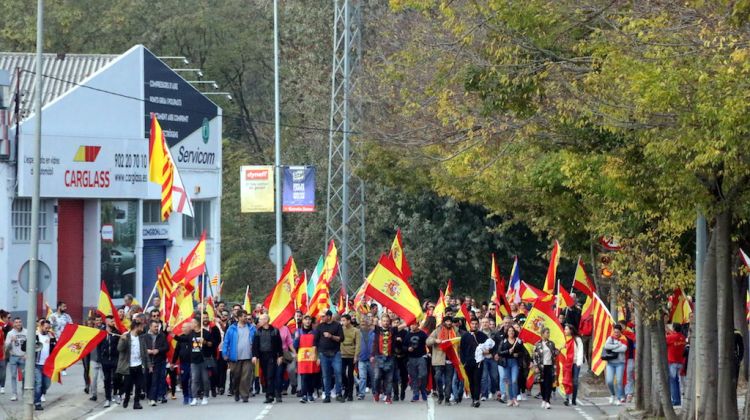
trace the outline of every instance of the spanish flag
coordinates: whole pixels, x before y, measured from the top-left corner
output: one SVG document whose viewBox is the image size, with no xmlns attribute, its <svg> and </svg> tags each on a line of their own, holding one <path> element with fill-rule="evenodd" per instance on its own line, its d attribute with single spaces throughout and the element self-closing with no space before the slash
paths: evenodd
<svg viewBox="0 0 750 420">
<path fill-rule="evenodd" d="M 96 312 L 104 319 L 108 316 L 112 316 L 116 327 L 120 333 L 125 333 L 127 330 L 119 316 L 118 312 L 113 303 L 104 281 L 102 281 L 100 291 L 98 304 Z"/>
<path fill-rule="evenodd" d="M 405 280 L 393 261 L 386 255 L 382 255 L 379 262 L 368 277 L 365 294 L 371 297 L 403 319 L 408 324 L 415 322 L 423 316 L 423 312 L 419 300 Z"/>
<path fill-rule="evenodd" d="M 551 295 L 540 290 L 530 285 L 524 281 L 521 281 L 519 293 L 520 295 L 520 300 L 525 303 L 534 303 L 538 299 L 542 299 L 549 300 L 548 297 L 551 297 Z"/>
<path fill-rule="evenodd" d="M 195 289 L 194 280 L 205 272 L 206 252 L 206 233 L 204 230 L 199 240 L 183 262 L 180 265 L 179 269 L 174 273 L 173 282 L 183 284 L 186 292 L 191 294 Z"/>
<path fill-rule="evenodd" d="M 306 271 L 303 271 L 302 275 L 299 278 L 296 285 L 293 293 L 295 305 L 295 308 L 299 310 L 303 313 L 307 312 L 308 301 L 307 300 L 307 278 Z"/>
<path fill-rule="evenodd" d="M 50 377 L 52 381 L 61 382 L 59 373 L 80 360 L 92 351 L 105 337 L 107 333 L 103 330 L 74 324 L 68 324 L 63 331 L 52 352 L 47 359 L 44 365 L 43 370 L 44 375 Z"/>
<path fill-rule="evenodd" d="M 252 309 L 251 299 L 251 295 L 249 290 L 249 286 L 250 285 L 246 286 L 246 292 L 244 298 L 243 304 L 243 308 L 247 313 L 248 314 L 252 314 L 253 308 Z"/>
<path fill-rule="evenodd" d="M 155 115 L 152 114 L 149 144 L 149 181 L 159 184 L 161 188 L 161 219 L 166 221 L 173 210 L 191 217 L 194 216 L 191 200 L 184 185 L 177 169 L 160 125 Z"/>
<path fill-rule="evenodd" d="M 596 288 L 593 282 L 586 273 L 584 265 L 582 258 L 579 257 L 573 283 L 573 288 L 578 290 L 589 296 L 596 292 Z"/>
<path fill-rule="evenodd" d="M 443 291 L 440 291 L 440 295 L 436 305 L 433 312 L 433 317 L 434 315 L 438 324 L 442 323 L 442 320 L 445 314 L 445 310 L 447 306 L 445 297 Z"/>
<path fill-rule="evenodd" d="M 191 293 L 185 291 L 185 286 L 181 283 L 177 285 L 170 298 L 172 300 L 171 307 L 171 313 L 169 317 L 168 323 L 178 335 L 180 332 L 183 324 L 190 321 L 194 315 L 193 298 Z"/>
<path fill-rule="evenodd" d="M 412 277 L 412 272 L 409 264 L 404 253 L 403 246 L 401 230 L 398 229 L 395 237 L 390 251 L 390 255 L 394 262 L 396 267 L 401 273 L 404 279 L 408 281 L 408 279 Z"/>
<path fill-rule="evenodd" d="M 693 310 L 691 301 L 689 301 L 680 288 L 676 288 L 673 294 L 670 298 L 670 322 L 674 324 L 684 324 L 689 323 L 689 317 Z"/>
<path fill-rule="evenodd" d="M 471 316 L 469 311 L 465 302 L 460 305 L 459 309 L 455 315 L 455 318 L 462 318 L 464 319 L 467 326 L 471 319 Z"/>
<path fill-rule="evenodd" d="M 558 288 L 557 303 L 557 310 L 559 311 L 562 309 L 569 308 L 575 306 L 575 301 L 569 293 L 561 286 Z"/>
<path fill-rule="evenodd" d="M 448 279 L 444 294 L 446 299 L 449 299 L 452 295 L 453 297 L 453 287 L 452 280 L 450 279 Z"/>
<path fill-rule="evenodd" d="M 554 312 L 552 301 L 548 301 L 538 300 L 529 312 L 526 321 L 522 327 L 519 337 L 523 342 L 532 345 L 536 344 L 541 338 L 541 332 L 542 328 L 549 328 L 550 332 L 550 341 L 552 341 L 557 349 L 564 351 L 566 341 L 563 328 L 557 319 Z"/>
<path fill-rule="evenodd" d="M 292 257 L 290 256 L 282 272 L 281 277 L 264 301 L 264 305 L 268 310 L 270 322 L 275 328 L 279 328 L 284 325 L 294 314 L 294 300 L 292 293 L 295 286 L 295 280 L 298 276 L 298 272 L 296 266 Z"/>
<path fill-rule="evenodd" d="M 329 243 L 321 274 L 320 272 L 320 279 L 317 281 L 324 281 L 329 284 L 338 272 L 339 266 L 337 256 L 337 249 L 333 240 L 332 239 Z"/>
<path fill-rule="evenodd" d="M 463 382 L 467 393 L 471 393 L 469 381 L 463 365 L 460 360 L 459 355 L 459 350 L 461 337 L 455 337 L 444 341 L 439 345 L 441 350 L 446 354 L 446 356 L 451 362 L 455 370 L 459 380 Z"/>
<path fill-rule="evenodd" d="M 543 291 L 551 295 L 554 291 L 556 283 L 556 274 L 559 262 L 560 256 L 560 247 L 559 242 L 555 240 L 552 251 L 543 289 Z"/>
<path fill-rule="evenodd" d="M 610 313 L 597 294 L 594 293 L 589 309 L 592 313 L 593 319 L 593 329 L 591 347 L 592 347 L 591 360 L 591 369 L 596 375 L 600 375 L 606 366 L 606 361 L 601 360 L 601 354 L 604 348 L 604 345 L 608 337 L 612 334 L 614 325 L 614 320 Z"/>
</svg>

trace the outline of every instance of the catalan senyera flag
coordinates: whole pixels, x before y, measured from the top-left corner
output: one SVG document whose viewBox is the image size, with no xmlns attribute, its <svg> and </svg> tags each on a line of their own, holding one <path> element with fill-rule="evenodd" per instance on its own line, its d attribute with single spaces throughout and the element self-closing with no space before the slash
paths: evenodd
<svg viewBox="0 0 750 420">
<path fill-rule="evenodd" d="M 346 309 L 348 297 L 345 293 L 345 290 L 342 288 L 339 293 L 339 296 L 336 308 L 338 313 L 342 314 L 346 313 Z"/>
<path fill-rule="evenodd" d="M 575 274 L 574 273 L 573 288 L 578 290 L 589 296 L 596 292 L 596 288 L 594 283 L 586 273 L 584 264 L 582 258 L 579 257 Z"/>
<path fill-rule="evenodd" d="M 332 239 L 329 243 L 325 259 L 324 260 L 323 268 L 320 274 L 320 281 L 324 281 L 329 285 L 338 272 L 339 266 L 337 256 L 337 249 L 333 240 Z"/>
<path fill-rule="evenodd" d="M 251 314 L 253 309 L 252 306 L 251 299 L 251 295 L 249 290 L 249 286 L 250 285 L 246 286 L 246 290 L 243 303 L 243 309 L 249 314 Z"/>
<path fill-rule="evenodd" d="M 674 324 L 684 324 L 689 323 L 689 317 L 692 312 L 692 303 L 689 301 L 680 288 L 676 288 L 673 294 L 670 298 L 671 303 L 670 312 L 670 322 Z"/>
<path fill-rule="evenodd" d="M 101 284 L 98 304 L 96 312 L 103 318 L 108 316 L 112 316 L 116 327 L 120 333 L 124 333 L 127 331 L 120 318 L 117 310 L 112 301 L 104 280 Z"/>
<path fill-rule="evenodd" d="M 206 233 L 204 230 L 199 240 L 180 266 L 173 276 L 173 283 L 180 283 L 184 285 L 186 292 L 191 293 L 195 288 L 194 280 L 205 272 L 206 252 Z"/>
<path fill-rule="evenodd" d="M 468 377 L 466 373 L 463 365 L 460 360 L 459 353 L 460 343 L 461 337 L 455 337 L 444 341 L 439 345 L 441 350 L 446 354 L 446 356 L 451 362 L 455 370 L 459 380 L 463 382 L 465 387 L 466 392 L 471 393 Z"/>
<path fill-rule="evenodd" d="M 57 343 L 44 364 L 43 373 L 54 381 L 60 382 L 60 372 L 77 362 L 90 353 L 105 337 L 107 333 L 103 330 L 74 324 L 68 324 L 63 330 Z"/>
<path fill-rule="evenodd" d="M 403 319 L 408 325 L 422 318 L 423 312 L 419 300 L 396 267 L 392 259 L 385 255 L 382 255 L 379 262 L 367 278 L 367 283 L 365 294 L 371 297 Z"/>
<path fill-rule="evenodd" d="M 174 211 L 193 217 L 194 214 L 190 198 L 177 169 L 160 125 L 155 115 L 152 114 L 150 135 L 149 142 L 149 181 L 159 184 L 161 187 L 161 216 L 162 220 L 167 220 L 171 212 Z"/>
<path fill-rule="evenodd" d="M 275 328 L 279 328 L 286 323 L 294 314 L 294 300 L 292 293 L 296 283 L 295 279 L 298 277 L 298 272 L 293 258 L 290 256 L 282 272 L 281 277 L 264 301 L 264 306 L 267 308 L 270 322 Z"/>
<path fill-rule="evenodd" d="M 327 283 L 323 281 L 319 281 L 316 287 L 313 295 L 308 304 L 308 315 L 314 318 L 317 318 L 330 308 L 330 289 Z"/>
<path fill-rule="evenodd" d="M 606 366 L 606 361 L 601 360 L 601 355 L 607 338 L 612 334 L 614 325 L 614 319 L 604 304 L 596 293 L 594 292 L 589 309 L 592 311 L 593 321 L 593 329 L 591 345 L 592 350 L 591 357 L 591 370 L 598 376 L 603 372 Z"/>
<path fill-rule="evenodd" d="M 550 261 L 547 272 L 544 285 L 542 290 L 547 293 L 550 294 L 554 293 L 556 282 L 556 274 L 559 262 L 560 256 L 560 247 L 559 242 L 555 240 L 551 254 Z"/>
<path fill-rule="evenodd" d="M 407 280 L 412 277 L 412 272 L 409 264 L 404 252 L 403 248 L 403 244 L 401 231 L 402 230 L 398 229 L 390 250 L 390 255 L 394 262 L 397 268 L 403 276 L 403 278 Z"/>
<path fill-rule="evenodd" d="M 447 306 L 445 297 L 443 292 L 441 289 L 439 298 L 436 304 L 433 312 L 433 316 L 435 316 L 437 323 L 440 324 L 442 323 L 442 320 L 445 314 L 445 310 Z"/>
<path fill-rule="evenodd" d="M 215 274 L 210 281 L 210 285 L 213 287 L 217 287 L 219 284 L 219 279 L 218 274 Z"/>
<path fill-rule="evenodd" d="M 506 288 L 505 281 L 499 271 L 494 254 L 493 252 L 491 263 L 491 278 L 493 282 L 494 290 L 491 299 L 491 301 L 495 302 L 497 308 L 500 313 L 501 317 L 511 314 L 510 306 L 506 297 Z"/>
<path fill-rule="evenodd" d="M 518 257 L 514 256 L 514 261 L 511 272 L 510 281 L 508 289 L 506 296 L 508 302 L 517 304 L 521 302 L 521 292 L 520 290 L 521 286 L 520 273 L 518 265 Z"/>
<path fill-rule="evenodd" d="M 534 346 L 541 338 L 541 331 L 544 326 L 550 329 L 550 340 L 554 343 L 556 348 L 563 352 L 566 341 L 563 328 L 555 315 L 552 301 L 547 301 L 537 300 L 532 307 L 527 316 L 526 321 L 522 327 L 519 337 L 523 342 Z"/>
<path fill-rule="evenodd" d="M 170 263 L 167 259 L 157 276 L 157 291 L 161 299 L 162 303 L 167 300 L 167 298 L 172 292 L 174 288 Z"/>
</svg>

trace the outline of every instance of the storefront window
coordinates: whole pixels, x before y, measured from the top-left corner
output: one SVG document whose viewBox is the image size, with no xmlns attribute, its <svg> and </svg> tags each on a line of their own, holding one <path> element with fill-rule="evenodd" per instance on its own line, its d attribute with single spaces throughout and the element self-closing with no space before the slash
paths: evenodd
<svg viewBox="0 0 750 420">
<path fill-rule="evenodd" d="M 143 200 L 143 224 L 153 224 L 168 223 L 161 220 L 161 200 Z"/>
<path fill-rule="evenodd" d="M 29 242 L 31 238 L 31 198 L 14 198 L 12 205 L 11 214 L 13 234 L 14 241 L 19 242 Z M 39 224 L 39 239 L 43 241 L 47 240 L 47 211 L 46 213 L 47 202 L 40 199 Z"/>
<path fill-rule="evenodd" d="M 101 272 L 102 278 L 113 298 L 121 298 L 128 294 L 135 294 L 136 265 L 135 252 L 138 201 L 103 201 L 101 203 Z"/>
</svg>

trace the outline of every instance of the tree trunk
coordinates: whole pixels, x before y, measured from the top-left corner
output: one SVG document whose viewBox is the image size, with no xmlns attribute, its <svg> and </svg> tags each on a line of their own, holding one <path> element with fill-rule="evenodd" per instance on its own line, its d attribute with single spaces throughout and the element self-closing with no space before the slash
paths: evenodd
<svg viewBox="0 0 750 420">
<path fill-rule="evenodd" d="M 643 399 L 642 406 L 644 410 L 651 411 L 653 405 L 652 390 L 652 384 L 651 363 L 652 357 L 650 349 L 651 345 L 650 333 L 648 332 L 649 324 L 648 320 L 644 319 L 642 323 L 642 344 L 637 344 L 638 348 L 636 349 L 637 353 L 641 355 L 642 359 L 642 375 L 639 382 L 642 382 L 643 392 Z"/>
<path fill-rule="evenodd" d="M 681 417 L 685 420 L 691 419 L 695 419 L 695 379 L 696 353 L 693 344 L 696 338 L 695 329 L 695 321 L 690 324 L 688 335 L 688 344 L 691 346 L 688 354 L 687 369 L 684 386 L 684 396 L 682 399 L 683 408 Z"/>
<path fill-rule="evenodd" d="M 725 209 L 716 216 L 716 276 L 718 317 L 717 321 L 718 331 L 718 393 L 717 400 L 718 418 L 727 419 L 738 418 L 736 387 L 736 382 L 734 378 L 734 331 L 731 265 L 731 240 L 730 236 L 731 222 L 731 213 L 729 209 Z"/>
<path fill-rule="evenodd" d="M 666 341 L 664 319 L 660 317 L 652 324 L 651 331 L 651 350 L 653 361 L 653 369 L 655 374 L 656 382 L 655 387 L 658 391 L 659 399 L 659 404 L 664 417 L 668 420 L 677 420 L 677 416 L 672 405 L 669 385 L 668 372 L 667 350 Z"/>
<path fill-rule="evenodd" d="M 634 391 L 635 406 L 637 410 L 645 410 L 646 406 L 644 404 L 645 398 L 643 378 L 644 378 L 648 369 L 644 363 L 644 353 L 648 353 L 640 348 L 640 344 L 637 344 L 635 355 L 635 382 Z M 636 343 L 644 343 L 645 330 L 645 325 L 643 321 L 643 311 L 641 299 L 641 292 L 639 288 L 634 286 L 633 291 L 636 303 L 635 308 L 635 321 Z"/>
<path fill-rule="evenodd" d="M 696 354 L 696 364 L 697 408 L 698 412 L 697 417 L 701 419 L 717 419 L 717 393 L 718 369 L 717 352 L 718 354 L 716 304 L 717 300 L 716 277 L 716 234 L 714 230 L 711 235 L 703 271 L 701 293 L 697 301 L 699 308 L 699 316 L 696 320 L 697 327 L 696 332 L 696 338 L 698 342 L 698 354 Z"/>
<path fill-rule="evenodd" d="M 732 287 L 733 299 L 733 311 L 734 328 L 739 331 L 743 338 L 743 343 L 748 343 L 748 333 L 747 322 L 745 316 L 745 300 L 747 289 L 745 276 L 742 274 L 733 275 Z M 743 361 L 740 372 L 741 377 L 747 378 L 747 370 L 748 350 L 743 353 Z M 733 257 L 731 267 L 739 267 L 738 259 Z"/>
</svg>

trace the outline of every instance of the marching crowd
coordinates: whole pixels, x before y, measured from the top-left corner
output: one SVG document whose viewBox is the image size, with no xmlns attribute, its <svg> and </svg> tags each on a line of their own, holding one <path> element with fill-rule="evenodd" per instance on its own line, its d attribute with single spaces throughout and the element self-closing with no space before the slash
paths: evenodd
<svg viewBox="0 0 750 420">
<path fill-rule="evenodd" d="M 424 302 L 426 316 L 421 322 L 408 325 L 392 312 L 373 302 L 366 313 L 360 311 L 336 315 L 329 311 L 316 319 L 297 311 L 292 322 L 277 328 L 271 325 L 265 309 L 259 304 L 250 314 L 239 305 L 228 308 L 225 302 L 216 303 L 214 320 L 198 305 L 194 318 L 175 331 L 161 321 L 158 298 L 145 310 L 127 301 L 119 311 L 130 327 L 122 334 L 111 317 L 90 316 L 86 323 L 107 333 L 95 350 L 83 359 L 86 390 L 93 402 L 101 397 L 99 383 L 103 385 L 104 408 L 116 403 L 125 408 L 142 409 L 142 403 L 154 406 L 182 397 L 183 405 L 207 405 L 210 399 L 226 394 L 238 402 L 248 402 L 251 397 L 264 393 L 266 403 L 281 403 L 284 396 L 295 396 L 300 403 L 363 400 L 367 398 L 387 404 L 399 401 L 419 402 L 434 395 L 438 404 L 455 405 L 470 399 L 472 407 L 493 399 L 512 407 L 530 398 L 539 398 L 542 408 L 550 409 L 553 394 L 559 386 L 557 369 L 571 369 L 572 387 L 566 387 L 563 405 L 577 405 L 579 376 L 585 363 L 590 364 L 591 319 L 582 318 L 579 305 L 561 310 L 558 316 L 573 354 L 571 365 L 557 364 L 558 349 L 550 339 L 550 331 L 543 327 L 540 340 L 529 352 L 518 335 L 526 319 L 526 306 L 511 304 L 511 313 L 497 326 L 494 303 L 477 303 L 468 296 L 462 299 L 450 298 L 439 322 L 433 315 L 434 303 Z M 633 395 L 635 339 L 623 335 L 623 331 L 632 331 L 626 321 L 616 325 L 604 346 L 607 356 L 606 379 L 612 405 L 631 400 Z M 6 368 L 10 372 L 12 401 L 18 400 L 18 371 L 23 369 L 27 335 L 20 318 L 11 319 L 8 312 L 0 311 L 0 349 L 0 393 L 5 393 Z M 60 301 L 55 312 L 38 321 L 34 397 L 35 408 L 42 411 L 49 380 L 41 370 L 66 324 L 73 322 Z M 684 373 L 687 339 L 673 327 L 667 335 L 673 403 L 679 404 L 679 375 Z M 444 342 L 459 341 L 455 354 L 448 354 Z M 531 393 L 532 384 L 539 384 L 539 393 Z"/>
</svg>

